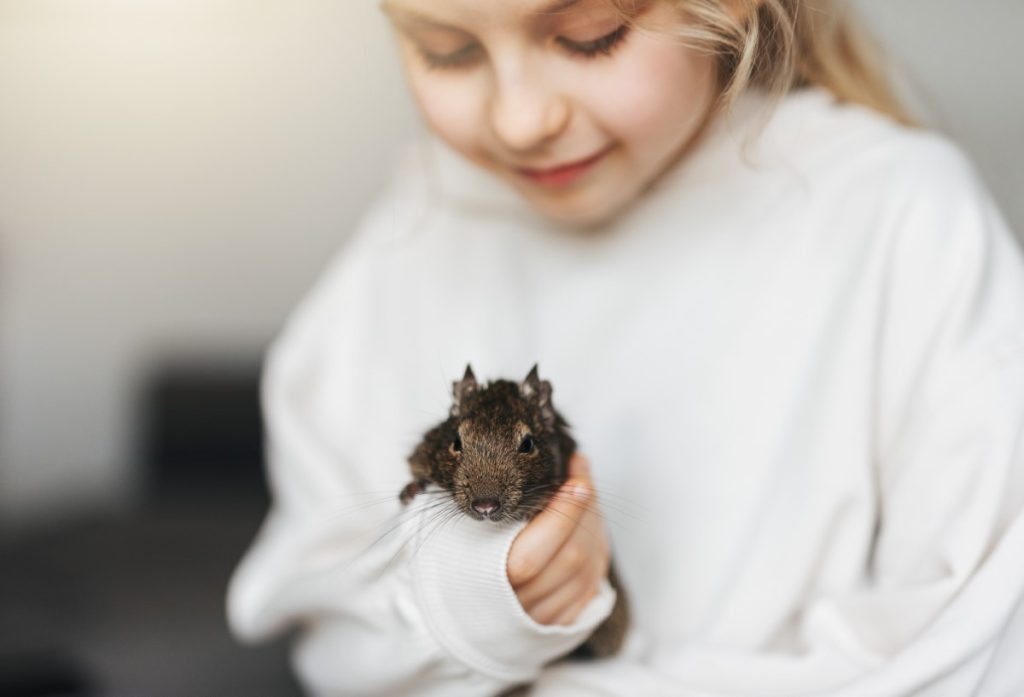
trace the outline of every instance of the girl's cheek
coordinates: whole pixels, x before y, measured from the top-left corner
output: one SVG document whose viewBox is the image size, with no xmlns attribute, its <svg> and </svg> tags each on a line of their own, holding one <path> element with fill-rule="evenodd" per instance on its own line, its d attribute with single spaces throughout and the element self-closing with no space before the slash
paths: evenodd
<svg viewBox="0 0 1024 697">
<path fill-rule="evenodd" d="M 676 145 L 674 141 L 691 131 L 704 115 L 714 97 L 713 62 L 679 46 L 651 46 L 642 56 L 637 56 L 637 66 L 622 65 L 620 74 L 613 80 L 617 103 L 630 105 L 628 109 L 604 110 L 610 127 L 627 138 L 649 143 L 653 147 Z M 606 94 L 610 87 L 606 82 L 604 88 Z M 637 79 L 637 75 L 644 75 L 643 79 Z"/>
<path fill-rule="evenodd" d="M 484 122 L 484 109 L 478 93 L 471 84 L 439 84 L 428 77 L 414 85 L 413 94 L 426 123 L 429 129 L 454 148 L 468 155 L 475 151 Z"/>
</svg>

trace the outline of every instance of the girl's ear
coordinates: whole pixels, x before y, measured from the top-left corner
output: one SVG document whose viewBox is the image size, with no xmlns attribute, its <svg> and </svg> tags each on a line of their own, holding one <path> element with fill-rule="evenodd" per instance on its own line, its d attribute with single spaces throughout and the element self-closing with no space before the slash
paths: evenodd
<svg viewBox="0 0 1024 697">
<path fill-rule="evenodd" d="M 525 398 L 536 403 L 540 407 L 542 418 L 549 428 L 553 428 L 556 421 L 556 415 L 551 402 L 552 387 L 549 381 L 539 379 L 537 363 L 535 364 L 525 379 L 520 385 L 520 394 Z"/>
<path fill-rule="evenodd" d="M 477 390 L 477 382 L 470 365 L 468 363 L 463 377 L 461 380 L 453 382 L 453 404 L 450 411 L 451 416 L 458 416 L 465 399 L 472 393 Z"/>
</svg>

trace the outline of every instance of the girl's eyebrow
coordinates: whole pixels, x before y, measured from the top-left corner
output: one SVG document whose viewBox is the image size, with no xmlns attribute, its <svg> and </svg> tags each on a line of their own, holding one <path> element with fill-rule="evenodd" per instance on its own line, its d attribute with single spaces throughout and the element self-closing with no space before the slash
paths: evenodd
<svg viewBox="0 0 1024 697">
<path fill-rule="evenodd" d="M 391 0 L 382 0 L 381 7 L 385 14 L 395 19 L 400 19 L 408 23 L 413 23 L 443 29 L 455 29 L 454 27 L 422 14 L 413 9 L 398 6 Z M 551 15 L 561 13 L 578 4 L 582 0 L 555 0 L 549 4 L 534 11 L 533 14 L 540 15 Z"/>
<path fill-rule="evenodd" d="M 431 18 L 412 9 L 397 6 L 389 0 L 384 0 L 381 4 L 381 9 L 387 16 L 396 21 L 407 24 L 414 24 L 434 28 L 450 30 L 455 30 L 455 28 L 449 25 Z"/>
<path fill-rule="evenodd" d="M 564 11 L 579 3 L 581 0 L 556 0 L 545 8 L 537 10 L 537 14 L 556 14 Z"/>
</svg>

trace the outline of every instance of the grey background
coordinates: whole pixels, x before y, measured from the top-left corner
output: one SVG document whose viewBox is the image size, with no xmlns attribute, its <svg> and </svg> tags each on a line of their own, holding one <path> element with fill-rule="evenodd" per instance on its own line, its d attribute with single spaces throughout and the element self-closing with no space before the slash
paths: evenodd
<svg viewBox="0 0 1024 697">
<path fill-rule="evenodd" d="M 0 523 L 23 526 L 91 509 L 120 509 L 133 504 L 140 481 L 133 463 L 138 387 L 149 366 L 167 355 L 258 355 L 348 231 L 383 179 L 399 147 L 418 129 L 383 20 L 371 0 L 193 0 L 129 2 L 118 0 L 0 0 Z M 901 82 L 913 86 L 914 101 L 932 108 L 934 121 L 968 150 L 1017 232 L 1024 230 L 1024 89 L 1022 83 L 1024 4 L 1017 0 L 859 0 L 865 15 L 901 65 Z"/>
</svg>

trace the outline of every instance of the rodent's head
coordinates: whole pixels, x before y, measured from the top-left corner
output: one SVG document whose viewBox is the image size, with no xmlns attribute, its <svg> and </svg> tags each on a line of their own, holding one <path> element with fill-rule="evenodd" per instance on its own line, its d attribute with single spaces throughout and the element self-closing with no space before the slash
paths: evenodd
<svg viewBox="0 0 1024 697">
<path fill-rule="evenodd" d="M 521 384 L 506 380 L 493 381 L 482 387 L 478 385 L 471 369 L 468 365 L 464 377 L 453 384 L 453 403 L 443 436 L 448 446 L 434 456 L 438 482 L 449 489 L 460 508 L 473 518 L 497 521 L 527 519 L 539 511 L 566 478 L 567 449 L 575 446 L 566 430 L 568 426 L 552 406 L 550 382 L 539 380 L 536 365 Z"/>
</svg>

